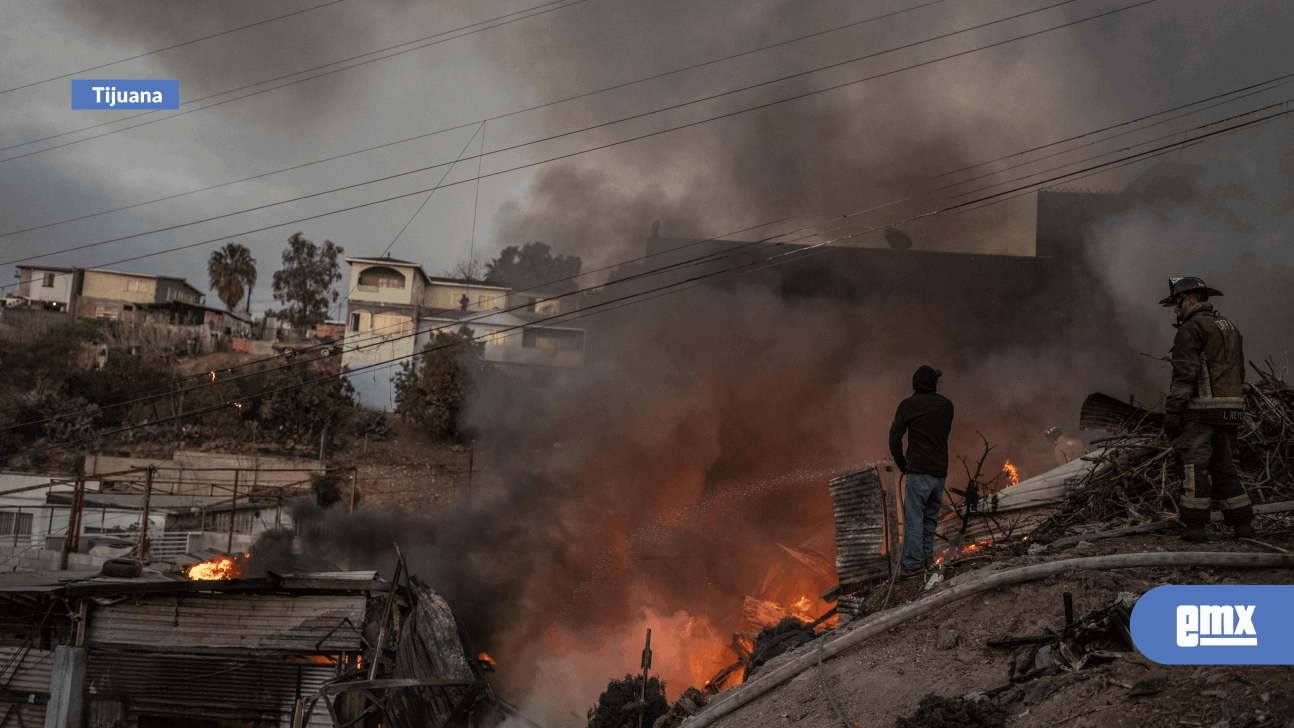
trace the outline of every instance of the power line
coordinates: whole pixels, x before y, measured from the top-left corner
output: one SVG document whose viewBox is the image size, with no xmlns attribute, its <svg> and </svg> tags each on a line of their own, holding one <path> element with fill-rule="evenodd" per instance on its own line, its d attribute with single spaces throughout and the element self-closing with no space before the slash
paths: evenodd
<svg viewBox="0 0 1294 728">
<path fill-rule="evenodd" d="M 273 22 L 344 2 L 347 0 L 333 0 L 314 6 L 246 25 L 175 44 L 129 57 L 116 60 L 96 66 L 24 84 L 0 91 L 0 95 L 89 72 L 189 45 Z"/>
<path fill-rule="evenodd" d="M 246 365 L 240 365 L 243 366 L 248 366 Z M 470 144 L 470 142 L 467 143 Z M 251 362 L 254 363 L 256 362 Z"/>
<path fill-rule="evenodd" d="M 836 32 L 944 2 L 946 0 L 934 0 L 911 8 L 869 18 L 817 32 L 662 73 L 570 96 L 493 116 L 474 122 L 469 122 L 358 150 L 223 183 L 109 210 L 0 234 L 4 237 L 77 221 L 190 195 L 331 161 L 449 132 L 487 122 L 494 121 L 650 81 L 655 80 L 812 38 Z"/>
<path fill-rule="evenodd" d="M 866 77 L 668 128 L 489 173 L 443 185 L 449 187 L 537 166 L 735 116 L 832 91 L 1047 33 L 1153 3 L 1159 0 L 1141 0 L 1130 5 L 975 48 Z M 690 101 L 677 104 L 529 142 L 522 143 L 490 152 L 496 154 L 671 110 L 794 78 L 978 29 L 1078 1 L 1062 0 L 1055 4 L 979 25 L 842 62 Z M 171 226 L 0 263 L 6 265 L 164 232 L 316 197 L 431 170 L 451 163 L 443 163 L 278 202 Z M 221 236 L 217 240 L 249 234 L 353 210 L 428 192 L 424 189 L 245 232 Z M 172 248 L 168 252 L 206 244 L 211 241 Z M 130 262 L 144 255 L 115 262 Z M 8 284 L 0 289 L 11 287 L 16 284 Z M 461 162 L 474 158 L 464 157 Z"/>
<path fill-rule="evenodd" d="M 1184 132 L 1175 132 L 1172 134 L 1146 141 L 1134 146 L 1125 148 L 1121 150 L 1116 150 L 1113 152 L 1106 152 L 1091 158 L 1088 160 L 1081 160 L 1077 162 L 1066 164 L 1059 167 L 1052 168 L 1051 172 L 1078 163 L 1082 163 L 1082 161 L 1088 161 L 1099 158 L 1103 156 L 1107 156 L 1112 153 L 1116 153 L 1119 151 L 1124 151 L 1156 141 L 1173 136 Z M 617 267 L 619 265 L 625 265 L 629 263 L 640 261 L 652 256 L 644 256 L 644 257 L 628 262 L 605 267 L 594 271 L 590 271 L 572 276 L 561 280 L 569 280 L 580 277 L 603 271 L 613 267 Z M 1256 113 L 1256 111 L 1251 111 L 1244 114 L 1238 115 L 1219 121 L 1209 122 L 1193 129 L 1186 130 L 1186 132 L 1202 129 L 1227 121 L 1240 118 Z M 206 375 L 194 375 L 190 377 L 174 380 L 170 386 L 191 379 L 199 377 L 205 378 Z M 675 251 L 693 245 L 698 245 L 707 241 L 698 241 L 698 242 L 683 246 L 678 247 L 667 251 L 662 251 L 662 253 L 674 252 Z M 136 403 L 142 400 L 133 400 L 128 402 L 116 403 L 107 406 L 111 407 L 123 406 Z M 61 415 L 63 416 L 54 417 L 32 423 L 22 423 L 25 425 L 38 424 L 41 422 L 45 422 L 65 416 L 72 416 L 70 415 Z M 867 210 L 861 211 L 844 216 L 846 218 L 854 216 L 863 212 L 867 212 L 879 208 L 871 208 L 871 210 Z M 784 218 L 783 220 L 768 222 L 756 227 L 761 227 L 769 224 L 773 224 L 792 218 Z M 805 230 L 820 226 L 821 223 L 816 224 L 800 228 L 800 230 Z M 706 256 L 702 256 L 702 258 L 694 259 L 691 261 L 685 261 L 685 264 L 693 263 L 698 261 L 702 261 Z M 1034 175 L 1028 175 L 1017 179 L 1023 179 L 1043 173 L 1049 170 L 1045 170 L 1042 172 L 1034 173 Z M 240 368 L 255 364 L 260 362 L 250 362 L 245 364 L 239 365 Z M 296 366 L 293 364 L 282 366 L 269 371 L 277 371 L 278 369 L 287 368 L 287 366 Z M 982 188 L 978 191 L 983 191 L 999 185 L 990 185 L 990 186 Z M 671 265 L 666 267 L 652 272 L 657 272 L 670 269 Z M 168 396 L 174 393 L 172 392 L 168 392 L 156 396 Z M 484 317 L 494 315 L 494 312 L 490 312 L 482 315 Z M 265 372 L 258 372 L 254 374 L 242 375 L 245 376 L 252 376 L 263 373 Z M 930 179 L 937 179 L 946 175 L 937 175 Z M 505 309 L 505 311 L 516 310 L 521 307 L 515 307 L 511 309 Z M 184 390 L 185 392 L 192 391 L 197 388 L 197 387 Z M 464 323 L 469 323 L 475 319 L 469 319 Z M 580 291 L 576 291 L 576 293 L 586 290 L 591 290 L 589 289 L 581 289 Z M 154 398 L 152 396 L 147 398 L 142 398 L 145 400 Z M 140 391 L 147 391 L 152 388 L 148 388 L 145 390 L 137 390 Z M 611 283 L 622 282 L 618 280 L 616 281 L 612 281 Z M 792 233 L 782 233 L 782 236 Z M 468 145 L 469 147 L 471 142 L 469 138 Z M 242 377 L 238 377 L 234 380 L 244 378 Z M 359 347 L 355 349 L 363 348 L 363 346 Z M 269 359 L 259 361 L 269 361 Z M 592 288 L 601 287 L 599 286 L 595 286 Z M 1263 108 L 1271 108 L 1270 106 Z M 1115 125 L 1119 127 L 1123 125 Z M 1155 150 L 1151 150 L 1152 154 Z M 1011 157 L 1015 155 L 1007 155 Z M 961 195 L 956 195 L 953 197 L 960 196 Z M 790 231 L 794 233 L 798 231 Z M 734 235 L 738 233 L 730 233 Z M 629 279 L 621 279 L 625 281 Z M 603 284 L 607 286 L 611 284 Z M 396 337 L 400 339 L 404 337 Z M 213 375 L 213 383 L 214 381 L 214 373 Z M 834 219 L 841 219 L 839 218 L 831 218 Z M 1275 106 L 1279 106 L 1279 104 L 1274 105 Z M 226 382 L 232 380 L 225 380 Z M 938 189 L 944 189 L 943 187 Z M 893 202 L 888 204 L 894 204 Z M 778 235 L 773 237 L 779 237 Z M 560 280 L 555 282 L 561 282 Z M 529 288 L 524 290 L 530 290 Z M 208 386 L 207 384 L 202 386 Z"/>
<path fill-rule="evenodd" d="M 1197 138 L 1170 143 L 1159 148 L 1061 175 L 1039 182 L 1026 184 L 1016 190 L 988 195 L 980 199 L 937 209 L 839 238 L 790 250 L 767 258 L 709 273 L 703 273 L 641 292 L 631 293 L 593 305 L 574 314 L 556 314 L 533 321 L 503 328 L 503 333 L 526 329 L 550 321 L 566 322 L 616 308 L 622 303 L 639 302 L 669 294 L 665 292 L 722 275 L 755 268 L 770 263 L 780 266 L 790 256 L 809 257 L 842 240 L 940 214 L 961 210 L 978 203 L 987 202 L 1024 189 L 1034 189 L 1082 174 L 1089 174 L 1111 167 L 1117 163 L 1142 160 L 1201 143 L 1205 140 L 1294 114 L 1294 110 L 1288 110 L 1220 130 L 1216 130 Z M 185 413 L 40 448 L 2 458 L 6 460 L 99 439 L 121 433 L 207 413 L 311 384 L 382 368 L 388 368 L 398 362 L 453 345 L 444 345 L 362 366 L 339 375 L 328 375 L 240 398 L 239 402 L 225 402 Z M 729 255 L 732 251 L 722 251 L 722 255 Z"/>
<path fill-rule="evenodd" d="M 1127 147 L 1123 149 L 1110 152 L 1106 152 L 1089 159 L 1063 165 L 1054 168 L 1050 171 L 1054 171 L 1078 163 L 1082 163 L 1082 161 L 1089 161 L 1092 159 L 1098 159 L 1103 156 L 1107 156 L 1110 154 L 1129 150 L 1133 148 L 1171 137 L 1184 132 L 1174 132 L 1174 133 L 1143 142 L 1132 147 Z M 1258 112 L 1256 111 L 1251 111 L 1219 121 L 1208 122 L 1193 129 L 1186 130 L 1186 132 L 1195 131 L 1209 127 L 1217 124 L 1251 115 Z M 695 264 L 699 262 L 704 262 L 708 255 L 704 255 L 699 258 L 696 258 L 689 261 L 685 261 L 680 264 L 674 264 L 650 272 L 647 274 L 652 274 L 677 268 L 682 265 L 688 265 Z M 120 406 L 125 406 L 129 404 L 132 404 L 162 396 L 169 396 L 175 392 L 167 392 L 162 394 L 156 395 L 153 397 L 147 397 L 140 400 L 135 400 L 108 405 L 108 408 Z M 21 426 L 28 426 L 58 419 L 76 414 L 76 412 L 68 415 L 61 415 L 34 422 L 27 422 L 22 424 Z M 642 277 L 642 274 L 625 279 L 620 279 L 606 284 L 602 284 L 602 286 L 594 286 L 587 289 L 582 289 L 575 292 L 577 293 L 612 284 L 634 279 L 638 277 Z M 497 312 L 488 312 L 474 319 L 468 319 L 461 323 L 471 323 L 472 321 L 494 315 Z M 225 382 L 234 381 L 250 376 L 255 376 L 266 372 L 257 372 L 250 374 L 244 375 L 234 378 L 234 380 L 225 380 Z M 606 268 L 600 269 L 597 271 L 592 271 L 574 276 L 572 276 L 565 280 L 576 278 L 584 275 L 588 275 L 592 273 L 601 271 L 614 266 L 607 266 Z M 820 223 L 800 228 L 800 230 L 805 230 L 820 226 Z M 291 366 L 295 366 L 295 364 L 289 364 L 271 370 L 271 372 Z M 1030 177 L 1044 172 L 1040 172 L 1033 175 L 1028 175 L 1011 181 L 1016 181 Z M 979 191 L 981 192 L 999 185 L 990 185 L 987 187 L 981 188 Z M 691 246 L 680 246 L 677 248 L 672 249 L 669 251 L 662 251 L 665 252 L 672 252 L 682 248 Z M 503 312 L 514 310 L 518 310 L 522 306 L 518 306 L 510 309 L 505 309 Z M 365 348 L 370 345 L 361 345 L 354 348 L 354 350 L 358 350 L 362 348 Z M 183 391 L 186 393 L 201 387 L 193 387 Z M 255 362 L 251 362 L 240 366 L 240 368 L 257 363 Z M 1149 152 L 1145 152 L 1142 154 L 1153 154 L 1158 150 L 1151 150 Z M 772 236 L 775 238 L 784 236 L 792 233 L 783 233 L 778 236 Z M 385 343 L 389 343 L 389 341 L 383 341 L 372 345 L 380 345 Z M 471 143 L 472 139 L 469 139 L 467 144 L 464 147 L 465 150 Z M 690 245 L 700 244 L 708 241 L 699 241 Z M 1278 106 L 1283 104 L 1275 104 L 1265 108 L 1271 108 L 1274 106 Z M 852 213 L 849 215 L 845 216 L 846 218 L 860 213 Z M 195 375 L 189 378 L 195 378 L 199 376 L 205 377 L 205 375 Z M 645 260 L 646 258 L 652 256 L 645 256 L 637 260 Z M 179 382 L 185 380 L 176 380 L 172 385 Z M 931 179 L 936 179 L 944 175 L 939 175 Z M 732 251 L 724 251 L 724 254 L 728 254 Z M 213 374 L 213 383 L 215 382 L 214 373 Z M 953 195 L 954 198 L 962 195 Z M 1265 121 L 1266 119 L 1261 119 L 1258 121 Z M 205 384 L 201 386 L 211 386 Z M 1081 169 L 1079 173 L 1084 172 Z M 840 218 L 831 218 L 835 220 Z M 400 339 L 405 337 L 396 337 Z M 866 212 L 869 210 L 861 211 L 862 212 Z M 963 193 L 967 195 L 971 193 Z M 956 208 L 948 208 L 952 210 Z M 771 225 L 775 223 L 767 223 Z M 798 231 L 790 231 L 794 233 Z M 1287 101 L 1282 103 L 1288 103 Z M 618 265 L 624 265 L 623 263 Z"/>
<path fill-rule="evenodd" d="M 429 43 L 312 76 L 218 102 L 89 137 L 1 159 L 0 164 L 120 132 L 171 119 L 282 88 L 390 58 L 434 45 L 524 20 L 585 2 L 590 0 L 552 0 L 546 3 L 438 33 L 422 38 L 270 79 L 227 90 L 182 103 L 183 106 L 234 93 L 342 63 L 348 62 L 404 46 L 421 42 L 534 10 L 539 11 L 526 16 L 500 22 Z M 51 140 L 132 119 L 151 115 L 157 112 L 149 111 L 82 128 L 0 148 L 3 151 Z"/>
</svg>

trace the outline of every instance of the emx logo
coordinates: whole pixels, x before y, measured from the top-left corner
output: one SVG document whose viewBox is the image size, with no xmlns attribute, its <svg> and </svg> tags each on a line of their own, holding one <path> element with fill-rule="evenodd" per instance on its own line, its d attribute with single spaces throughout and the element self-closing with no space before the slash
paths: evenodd
<svg viewBox="0 0 1294 728">
<path fill-rule="evenodd" d="M 1219 606 L 1215 605 L 1180 605 L 1177 609 L 1177 645 L 1181 647 L 1212 646 L 1257 646 L 1258 642 L 1252 620 L 1256 605 Z"/>
<path fill-rule="evenodd" d="M 1137 647 L 1149 659 L 1165 664 L 1294 664 L 1294 628 L 1287 617 L 1290 603 L 1294 603 L 1294 586 L 1217 585 L 1213 586 L 1163 586 L 1153 589 L 1138 600 L 1132 614 L 1131 632 Z"/>
</svg>

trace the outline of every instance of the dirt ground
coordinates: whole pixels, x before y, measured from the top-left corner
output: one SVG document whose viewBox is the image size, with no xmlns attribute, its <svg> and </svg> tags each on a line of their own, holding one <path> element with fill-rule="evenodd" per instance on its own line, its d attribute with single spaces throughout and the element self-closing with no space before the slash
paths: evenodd
<svg viewBox="0 0 1294 728">
<path fill-rule="evenodd" d="M 435 442 L 416 426 L 402 422 L 395 415 L 388 415 L 393 437 L 381 442 L 367 442 L 360 438 L 348 437 L 330 456 L 330 463 L 337 467 L 356 467 L 359 472 L 358 486 L 361 492 L 360 508 L 395 508 L 423 513 L 436 511 L 454 500 L 468 496 L 469 469 L 474 476 L 480 476 L 484 464 L 475 460 L 469 447 Z"/>
<path fill-rule="evenodd" d="M 1010 665 L 1029 648 L 988 648 L 984 641 L 996 637 L 1033 635 L 1064 626 L 1063 592 L 1073 594 L 1075 616 L 1110 604 L 1120 592 L 1143 593 L 1160 584 L 1289 584 L 1294 576 L 1286 570 L 1158 569 L 1075 572 L 966 598 L 875 637 L 823 664 L 827 684 L 846 718 L 860 726 L 893 726 L 897 717 L 913 715 L 923 695 L 963 696 L 1008 684 Z M 1167 666 L 1153 663 L 1133 650 L 1110 663 L 1073 672 L 1063 672 L 1028 683 L 1021 698 L 1008 704 L 1010 727 L 1077 728 L 1149 726 L 1294 726 L 1294 666 Z M 807 671 L 714 724 L 722 728 L 795 725 L 799 728 L 834 728 L 841 725 L 826 700 L 816 669 Z M 1228 540 L 1228 533 L 1214 526 L 1210 545 L 1184 545 L 1175 534 L 1156 534 L 1091 542 L 1082 546 L 1035 556 L 1007 556 L 971 565 L 960 583 L 997 570 L 1081 556 L 1180 550 L 1271 553 L 1259 545 Z M 1294 516 L 1259 516 L 1257 540 L 1294 551 Z M 918 579 L 897 585 L 890 608 L 927 595 Z M 1130 697 L 1130 687 L 1152 678 L 1164 678 L 1168 687 L 1157 694 Z M 807 647 L 772 660 L 765 671 L 806 653 Z"/>
</svg>

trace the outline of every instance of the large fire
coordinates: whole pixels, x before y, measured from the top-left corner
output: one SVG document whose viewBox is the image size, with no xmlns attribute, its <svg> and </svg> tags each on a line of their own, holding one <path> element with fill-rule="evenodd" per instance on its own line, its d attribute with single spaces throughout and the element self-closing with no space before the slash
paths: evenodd
<svg viewBox="0 0 1294 728">
<path fill-rule="evenodd" d="M 218 557 L 213 560 L 197 564 L 189 568 L 186 574 L 191 580 L 219 580 L 232 579 L 237 576 L 238 570 L 236 562 L 228 557 Z"/>
</svg>

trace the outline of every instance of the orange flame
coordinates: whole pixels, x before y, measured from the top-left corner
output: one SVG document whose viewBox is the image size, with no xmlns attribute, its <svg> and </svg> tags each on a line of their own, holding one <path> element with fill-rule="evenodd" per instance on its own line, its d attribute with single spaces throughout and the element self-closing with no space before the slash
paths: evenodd
<svg viewBox="0 0 1294 728">
<path fill-rule="evenodd" d="M 219 557 L 210 561 L 197 564 L 189 568 L 186 574 L 191 580 L 218 580 L 233 579 L 237 574 L 236 563 L 228 557 Z"/>
<path fill-rule="evenodd" d="M 483 652 L 478 655 L 478 661 L 487 665 L 493 667 L 497 664 L 487 653 Z"/>
<path fill-rule="evenodd" d="M 1007 474 L 1011 485 L 1017 485 L 1019 482 L 1019 475 L 1017 467 L 1012 464 L 1008 458 L 1003 467 L 1003 472 Z"/>
</svg>

